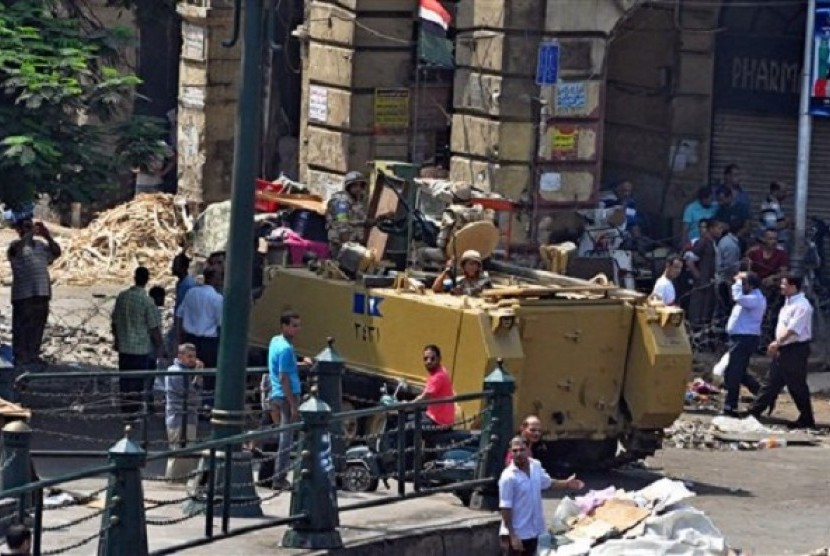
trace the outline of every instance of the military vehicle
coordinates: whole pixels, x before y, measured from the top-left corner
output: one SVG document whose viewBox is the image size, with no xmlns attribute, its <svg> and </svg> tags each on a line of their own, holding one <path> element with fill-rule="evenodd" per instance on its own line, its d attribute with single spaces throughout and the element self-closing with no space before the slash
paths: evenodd
<svg viewBox="0 0 830 556">
<path fill-rule="evenodd" d="M 681 413 L 688 372 L 691 367 L 691 350 L 680 309 L 652 304 L 641 294 L 607 285 L 492 261 L 488 266 L 494 286 L 479 297 L 457 296 L 432 292 L 428 275 L 417 281 L 410 273 L 349 279 L 335 272 L 297 267 L 269 267 L 264 290 L 252 309 L 251 342 L 254 347 L 266 348 L 272 336 L 279 333 L 278 315 L 287 308 L 300 312 L 304 328 L 295 345 L 300 354 L 310 356 L 320 351 L 324 338 L 335 337 L 336 348 L 348 364 L 343 386 L 345 399 L 355 408 L 378 404 L 380 387 L 402 380 L 422 386 L 426 378 L 421 359 L 423 345 L 435 343 L 443 350 L 443 362 L 451 374 L 456 394 L 481 391 L 484 379 L 500 361 L 516 379 L 515 414 L 516 424 L 527 414 L 538 414 L 546 428 L 543 444 L 535 454 L 547 465 L 567 462 L 577 466 L 606 466 L 651 455 L 660 447 L 663 432 Z M 468 427 L 476 427 L 482 404 L 470 402 L 461 406 Z M 358 433 L 366 425 L 357 423 Z"/>
</svg>

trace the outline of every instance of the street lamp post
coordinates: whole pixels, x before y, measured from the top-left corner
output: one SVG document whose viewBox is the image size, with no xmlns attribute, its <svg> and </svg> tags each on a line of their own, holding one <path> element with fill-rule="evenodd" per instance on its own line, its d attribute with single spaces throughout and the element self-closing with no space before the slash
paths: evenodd
<svg viewBox="0 0 830 556">
<path fill-rule="evenodd" d="M 224 299 L 214 408 L 211 417 L 215 438 L 225 438 L 242 432 L 245 422 L 245 390 L 251 293 L 254 229 L 253 225 L 256 169 L 258 162 L 262 104 L 261 91 L 262 82 L 263 0 L 245 0 L 243 14 L 244 18 L 241 81 L 235 128 L 235 143 L 232 176 L 233 183 L 227 259 L 227 274 L 224 291 Z M 225 473 L 231 473 L 235 484 L 252 485 L 253 473 L 249 454 L 236 448 L 225 454 Z M 253 486 L 241 490 L 233 489 L 231 497 L 233 502 L 244 502 L 232 505 L 232 513 L 241 517 L 255 517 L 262 514 Z M 237 9 L 241 9 L 241 2 L 237 2 Z"/>
<path fill-rule="evenodd" d="M 809 187 L 809 172 L 812 126 L 812 118 L 810 114 L 810 99 L 812 87 L 812 65 L 814 44 L 813 39 L 815 20 L 816 0 L 808 0 L 807 5 L 806 23 L 804 36 L 805 40 L 799 110 L 797 163 L 796 175 L 795 216 L 794 269 L 804 270 L 803 259 L 805 250 L 808 191 Z"/>
</svg>

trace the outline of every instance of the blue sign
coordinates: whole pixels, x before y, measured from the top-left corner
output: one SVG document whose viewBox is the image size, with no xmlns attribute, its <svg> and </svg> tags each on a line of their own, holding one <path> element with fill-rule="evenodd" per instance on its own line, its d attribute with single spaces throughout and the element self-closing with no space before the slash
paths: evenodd
<svg viewBox="0 0 830 556">
<path fill-rule="evenodd" d="M 536 75 L 536 85 L 555 85 L 558 79 L 559 59 L 559 44 L 556 42 L 544 42 L 539 45 Z"/>
<path fill-rule="evenodd" d="M 384 298 L 360 293 L 355 293 L 353 299 L 353 313 L 356 314 L 365 315 L 373 317 L 381 317 L 383 316 L 380 311 L 380 305 Z"/>
</svg>

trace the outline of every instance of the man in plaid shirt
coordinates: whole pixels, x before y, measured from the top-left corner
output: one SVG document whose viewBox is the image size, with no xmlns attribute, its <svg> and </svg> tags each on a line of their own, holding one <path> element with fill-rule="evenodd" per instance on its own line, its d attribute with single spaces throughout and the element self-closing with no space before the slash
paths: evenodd
<svg viewBox="0 0 830 556">
<path fill-rule="evenodd" d="M 54 259 L 60 256 L 61 250 L 45 226 L 39 221 L 36 225 L 29 217 L 17 221 L 15 226 L 20 238 L 11 243 L 7 251 L 7 256 L 12 268 L 13 279 L 11 293 L 13 311 L 12 318 L 12 341 L 15 364 L 20 365 L 38 362 L 46 322 L 48 317 L 51 294 L 51 286 L 48 267 Z M 39 240 L 35 236 L 39 236 L 44 240 Z"/>
<path fill-rule="evenodd" d="M 123 291 L 117 296 L 111 318 L 115 349 L 118 353 L 119 370 L 146 370 L 150 368 L 150 362 L 147 355 L 154 346 L 158 358 L 167 358 L 166 350 L 161 335 L 161 320 L 160 315 L 153 301 L 146 292 L 146 286 L 149 280 L 149 269 L 139 266 L 134 272 L 134 286 Z M 122 412 L 129 414 L 138 411 L 145 382 L 144 378 L 120 378 L 119 384 Z"/>
</svg>

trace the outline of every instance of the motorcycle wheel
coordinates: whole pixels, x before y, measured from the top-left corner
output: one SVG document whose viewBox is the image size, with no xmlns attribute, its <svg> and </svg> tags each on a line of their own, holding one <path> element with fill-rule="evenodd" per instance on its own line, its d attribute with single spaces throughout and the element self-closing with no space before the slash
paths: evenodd
<svg viewBox="0 0 830 556">
<path fill-rule="evenodd" d="M 350 492 L 372 492 L 376 491 L 379 485 L 379 479 L 373 476 L 371 472 L 363 465 L 359 464 L 353 464 L 347 466 L 343 473 L 341 480 L 341 485 L 344 490 Z"/>
</svg>

